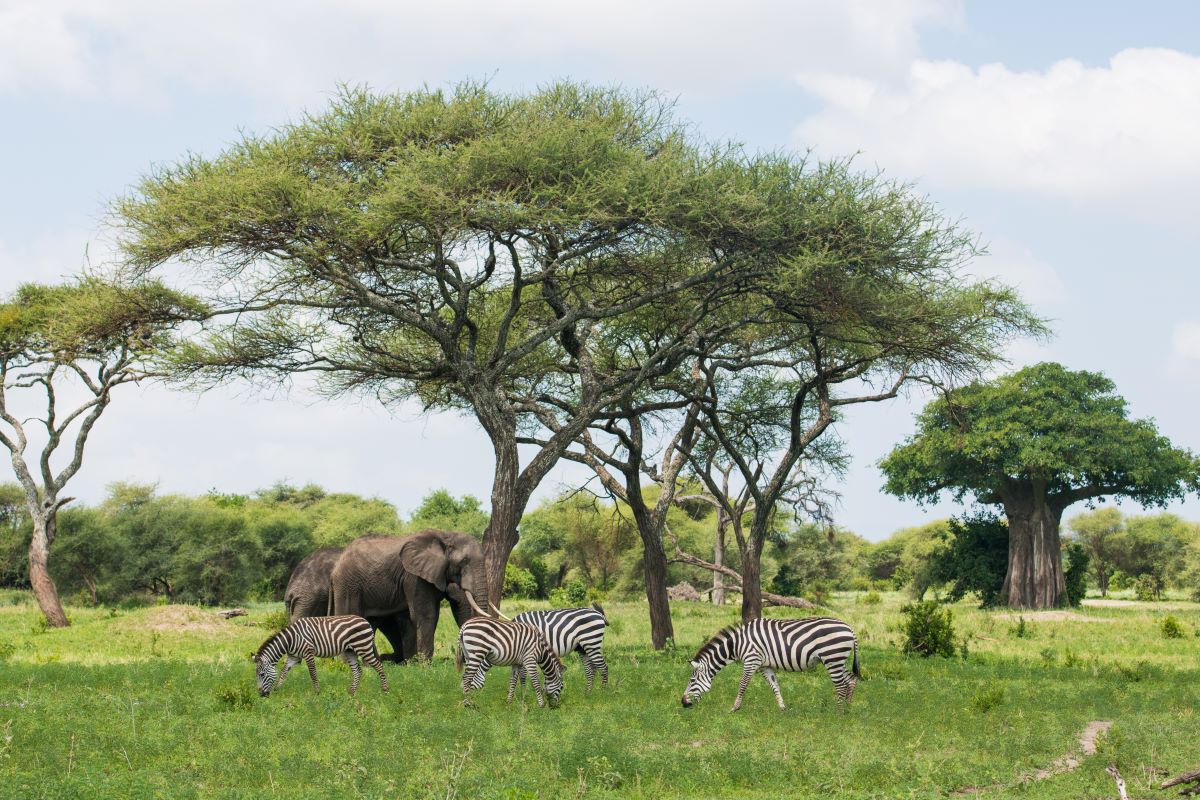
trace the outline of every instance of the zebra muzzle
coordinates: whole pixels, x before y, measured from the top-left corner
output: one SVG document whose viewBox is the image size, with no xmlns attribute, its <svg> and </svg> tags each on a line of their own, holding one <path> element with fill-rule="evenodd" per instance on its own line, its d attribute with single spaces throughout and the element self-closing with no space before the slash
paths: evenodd
<svg viewBox="0 0 1200 800">
<path fill-rule="evenodd" d="M 682 698 L 682 706 L 685 708 L 689 708 L 693 706 L 693 702 L 690 696 L 686 692 Z"/>
</svg>

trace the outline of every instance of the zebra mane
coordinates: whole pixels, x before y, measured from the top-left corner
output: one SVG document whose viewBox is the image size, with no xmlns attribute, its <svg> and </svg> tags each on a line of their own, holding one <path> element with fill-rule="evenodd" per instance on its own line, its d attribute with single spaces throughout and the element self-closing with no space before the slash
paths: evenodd
<svg viewBox="0 0 1200 800">
<path fill-rule="evenodd" d="M 258 660 L 266 649 L 270 645 L 279 638 L 282 633 L 282 629 L 273 634 L 265 641 L 259 647 L 255 654 L 254 659 Z"/>
<path fill-rule="evenodd" d="M 699 648 L 692 660 L 695 661 L 700 659 L 702 655 L 715 646 L 717 642 L 723 639 L 737 629 L 741 627 L 741 623 L 729 625 L 721 629 Z"/>
</svg>

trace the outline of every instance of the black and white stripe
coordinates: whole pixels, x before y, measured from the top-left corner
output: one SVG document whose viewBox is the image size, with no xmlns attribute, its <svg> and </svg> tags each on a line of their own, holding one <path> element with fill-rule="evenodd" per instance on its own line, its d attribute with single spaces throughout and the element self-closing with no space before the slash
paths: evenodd
<svg viewBox="0 0 1200 800">
<path fill-rule="evenodd" d="M 798 619 L 760 619 L 722 630 L 700 648 L 691 663 L 693 671 L 682 700 L 684 707 L 690 706 L 694 698 L 710 690 L 713 677 L 726 665 L 739 660 L 743 666 L 742 680 L 732 710 L 739 710 L 749 681 L 760 670 L 773 691 L 780 709 L 785 708 L 774 670 L 798 671 L 807 669 L 819 661 L 824 664 L 836 690 L 839 707 L 850 702 L 859 672 L 857 641 L 852 629 L 840 620 L 824 617 Z M 846 672 L 846 662 L 853 655 L 852 671 Z"/>
<path fill-rule="evenodd" d="M 523 612 L 514 617 L 514 621 L 532 625 L 542 632 L 556 655 L 563 659 L 572 652 L 577 652 L 581 655 L 586 676 L 587 690 L 591 691 L 596 673 L 600 673 L 602 685 L 606 686 L 608 681 L 608 667 L 602 653 L 603 638 L 608 621 L 600 604 L 594 604 L 589 608 L 573 608 Z M 513 666 L 513 680 L 524 680 L 524 672 L 520 666 Z"/>
<path fill-rule="evenodd" d="M 495 619 L 488 617 L 476 617 L 467 621 L 460 627 L 455 665 L 463 672 L 462 687 L 465 695 L 483 686 L 487 670 L 494 665 L 520 666 L 529 676 L 535 688 L 539 707 L 544 706 L 543 690 L 537 674 L 539 667 L 545 677 L 545 691 L 552 702 L 557 700 L 563 688 L 563 663 L 552 650 L 546 638 L 536 627 L 520 622 Z M 513 688 L 511 681 L 507 700 L 512 700 Z"/>
<path fill-rule="evenodd" d="M 277 685 L 281 685 L 289 670 L 302 659 L 306 661 L 314 689 L 319 693 L 320 688 L 316 673 L 315 658 L 341 656 L 353 672 L 349 694 L 355 694 L 361 675 L 359 659 L 376 670 L 380 677 L 382 691 L 389 691 L 388 682 L 374 644 L 374 630 L 365 618 L 355 615 L 304 617 L 296 620 L 265 641 L 252 658 L 257 664 L 257 684 L 260 695 L 267 696 Z M 276 664 L 285 654 L 289 658 L 276 679 Z"/>
</svg>

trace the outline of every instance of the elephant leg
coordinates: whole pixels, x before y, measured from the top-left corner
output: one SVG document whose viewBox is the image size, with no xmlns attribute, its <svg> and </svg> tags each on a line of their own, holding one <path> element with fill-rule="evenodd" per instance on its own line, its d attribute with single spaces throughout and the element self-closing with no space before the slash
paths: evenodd
<svg viewBox="0 0 1200 800">
<path fill-rule="evenodd" d="M 408 612 L 411 623 L 415 629 L 415 656 L 428 660 L 432 659 L 434 648 L 434 640 L 440 609 L 441 595 L 434 586 L 409 576 L 405 586 L 408 602 Z"/>
<path fill-rule="evenodd" d="M 393 652 L 389 654 L 381 654 L 381 658 L 401 663 L 411 655 L 411 649 L 405 650 L 405 632 L 402 623 L 403 615 L 397 615 L 378 617 L 372 617 L 368 620 L 387 640 L 391 645 Z"/>
</svg>

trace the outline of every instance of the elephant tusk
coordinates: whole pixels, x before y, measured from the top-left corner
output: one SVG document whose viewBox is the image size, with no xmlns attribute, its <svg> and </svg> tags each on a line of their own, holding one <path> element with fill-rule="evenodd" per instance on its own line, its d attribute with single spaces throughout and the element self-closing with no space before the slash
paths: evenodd
<svg viewBox="0 0 1200 800">
<path fill-rule="evenodd" d="M 503 614 L 493 603 L 488 603 L 497 616 L 502 619 L 506 621 L 512 621 L 512 619 Z"/>
<path fill-rule="evenodd" d="M 469 590 L 463 589 L 463 591 L 470 605 L 477 614 L 481 616 L 491 616 L 478 605 L 472 594 Z"/>
</svg>

